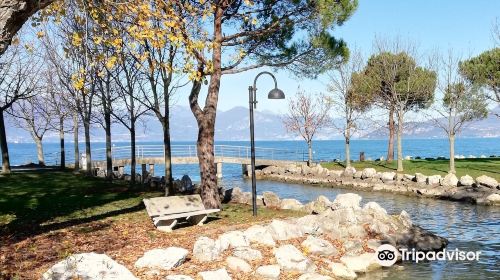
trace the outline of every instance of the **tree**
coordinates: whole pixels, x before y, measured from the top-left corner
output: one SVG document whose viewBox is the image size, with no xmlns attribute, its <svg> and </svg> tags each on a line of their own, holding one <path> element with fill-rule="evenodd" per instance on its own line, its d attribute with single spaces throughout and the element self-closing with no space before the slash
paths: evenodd
<svg viewBox="0 0 500 280">
<path fill-rule="evenodd" d="M 459 69 L 461 74 L 471 83 L 484 87 L 489 92 L 488 97 L 490 100 L 500 105 L 500 48 L 494 48 L 494 49 L 486 51 L 479 55 L 459 63 Z"/>
<path fill-rule="evenodd" d="M 315 1 L 275 0 L 237 1 L 213 1 L 196 3 L 189 1 L 174 1 L 175 7 L 186 21 L 180 21 L 176 27 L 180 34 L 184 50 L 188 51 L 194 61 L 193 72 L 189 72 L 193 82 L 189 100 L 191 110 L 197 121 L 198 127 L 197 151 L 200 167 L 201 193 L 205 206 L 211 208 L 220 208 L 221 204 L 218 192 L 214 156 L 214 130 L 221 78 L 224 75 L 239 73 L 265 66 L 286 68 L 295 73 L 313 77 L 329 68 L 341 58 L 347 57 L 347 49 L 344 42 L 336 39 L 329 33 L 335 25 L 345 22 L 357 7 L 357 1 L 339 1 L 329 0 Z M 208 83 L 207 95 L 204 101 L 204 105 L 200 107 L 199 96 L 204 80 Z M 188 29 L 185 22 L 194 24 Z M 194 11 L 196 19 L 191 18 Z"/>
<path fill-rule="evenodd" d="M 441 59 L 441 76 L 438 89 L 443 93 L 441 104 L 432 111 L 437 112 L 437 117 L 432 117 L 435 124 L 445 132 L 449 140 L 449 154 L 450 158 L 449 165 L 449 173 L 456 173 L 455 166 L 455 138 L 467 124 L 474 120 L 482 119 L 487 117 L 488 113 L 485 95 L 481 91 L 478 86 L 472 85 L 465 80 L 459 73 L 458 68 L 459 58 L 455 57 L 451 51 L 449 51 L 447 57 Z"/>
<path fill-rule="evenodd" d="M 51 129 L 52 117 L 50 113 L 49 97 L 47 96 L 46 87 L 41 94 L 39 91 L 38 93 L 14 103 L 12 107 L 7 112 L 12 115 L 17 126 L 29 132 L 37 148 L 37 152 L 38 164 L 45 167 L 45 163 L 43 147 L 43 139 L 46 133 Z M 34 88 L 38 90 L 38 85 Z"/>
<path fill-rule="evenodd" d="M 296 96 L 288 101 L 289 109 L 283 121 L 284 125 L 288 132 L 293 132 L 298 134 L 306 141 L 308 148 L 308 165 L 311 166 L 313 161 L 312 148 L 312 141 L 316 133 L 317 132 L 329 124 L 331 120 L 329 114 L 331 107 L 331 102 L 327 102 L 325 96 L 321 94 L 317 96 L 310 95 L 304 91 L 299 89 Z"/>
<path fill-rule="evenodd" d="M 11 1 L 7 0 L 0 0 L 0 56 L 2 56 L 7 49 L 16 34 L 27 20 L 40 9 L 42 9 L 54 1 L 52 0 L 15 0 Z"/>
<path fill-rule="evenodd" d="M 110 73 L 112 73 L 117 86 L 118 96 L 113 104 L 112 114 L 120 123 L 128 129 L 130 133 L 131 151 L 131 184 L 135 184 L 136 172 L 136 124 L 140 117 L 147 113 L 148 109 L 141 102 L 137 103 L 136 99 L 141 100 L 141 87 L 144 82 L 141 74 L 140 67 L 131 53 L 122 52 L 117 67 Z"/>
<path fill-rule="evenodd" d="M 356 73 L 361 71 L 363 66 L 363 59 L 360 52 L 356 50 L 350 57 L 349 61 L 340 65 L 340 66 L 329 72 L 330 84 L 329 82 L 328 88 L 332 95 L 328 97 L 328 101 L 331 102 L 335 112 L 340 113 L 344 122 L 339 124 L 332 122 L 333 126 L 337 128 L 344 137 L 345 143 L 345 161 L 346 167 L 351 167 L 350 146 L 350 139 L 359 129 L 359 121 L 370 107 L 371 105 L 370 99 L 355 90 L 355 86 L 353 84 L 353 75 Z"/>
<path fill-rule="evenodd" d="M 390 131 L 394 129 L 391 124 L 394 113 L 397 117 L 397 151 L 398 155 L 397 168 L 398 172 L 403 172 L 402 140 L 404 124 L 404 116 L 407 112 L 412 110 L 416 111 L 428 107 L 432 102 L 436 85 L 436 73 L 432 71 L 417 65 L 413 57 L 405 52 L 394 53 L 383 51 L 375 55 L 372 55 L 362 73 L 355 76 L 358 91 L 362 92 L 369 96 L 381 107 L 389 111 L 389 127 Z"/>
<path fill-rule="evenodd" d="M 4 113 L 15 103 L 21 100 L 29 98 L 34 95 L 36 80 L 35 80 L 37 68 L 37 60 L 32 57 L 18 45 L 13 47 L 6 53 L 0 57 L 0 147 L 2 154 L 2 173 L 10 173 L 11 170 L 4 117 Z"/>
</svg>

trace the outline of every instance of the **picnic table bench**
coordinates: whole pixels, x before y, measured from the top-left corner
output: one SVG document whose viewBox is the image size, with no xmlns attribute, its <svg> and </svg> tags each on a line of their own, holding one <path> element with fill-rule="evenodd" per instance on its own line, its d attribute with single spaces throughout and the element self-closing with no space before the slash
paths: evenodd
<svg viewBox="0 0 500 280">
<path fill-rule="evenodd" d="M 178 224 L 179 220 L 185 220 L 193 225 L 203 225 L 207 218 L 208 214 L 220 211 L 220 209 L 205 209 L 204 205 L 199 195 L 187 195 L 185 196 L 157 197 L 153 198 L 143 199 L 148 215 L 151 217 L 154 224 L 158 230 L 169 232 Z"/>
</svg>

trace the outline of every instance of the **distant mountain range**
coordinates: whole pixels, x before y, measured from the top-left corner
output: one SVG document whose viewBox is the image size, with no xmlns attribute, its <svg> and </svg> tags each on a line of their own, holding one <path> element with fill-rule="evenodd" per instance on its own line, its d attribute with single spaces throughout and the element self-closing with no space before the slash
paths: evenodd
<svg viewBox="0 0 500 280">
<path fill-rule="evenodd" d="M 235 141 L 249 140 L 249 115 L 248 108 L 242 107 L 235 107 L 227 111 L 218 111 L 217 115 L 215 136 L 217 140 Z M 283 125 L 281 116 L 269 111 L 255 111 L 255 134 L 257 140 L 294 140 L 302 138 L 292 133 L 287 133 Z M 173 141 L 196 141 L 198 129 L 195 118 L 188 107 L 174 106 L 171 111 L 171 136 Z M 491 114 L 487 119 L 473 122 L 464 129 L 460 137 L 500 137 L 500 118 Z M 444 132 L 429 121 L 424 122 L 408 122 L 404 133 L 406 138 L 445 138 Z M 147 116 L 139 125 L 137 133 L 137 141 L 162 141 L 162 130 L 161 125 L 153 116 Z M 14 127 L 10 124 L 8 127 L 7 134 L 9 142 L 32 142 L 30 135 L 22 129 Z M 364 133 L 360 138 L 367 139 L 385 139 L 387 135 L 387 128 L 379 128 Z M 331 139 L 342 139 L 341 135 L 334 128 L 327 128 L 317 134 L 316 139 L 326 140 Z M 128 131 L 123 127 L 116 124 L 113 128 L 113 141 L 129 141 Z M 92 141 L 104 141 L 104 133 L 101 127 L 96 125 L 92 131 Z M 48 142 L 58 141 L 57 133 L 49 133 L 44 140 Z M 500 107 L 493 110 L 500 114 Z"/>
</svg>

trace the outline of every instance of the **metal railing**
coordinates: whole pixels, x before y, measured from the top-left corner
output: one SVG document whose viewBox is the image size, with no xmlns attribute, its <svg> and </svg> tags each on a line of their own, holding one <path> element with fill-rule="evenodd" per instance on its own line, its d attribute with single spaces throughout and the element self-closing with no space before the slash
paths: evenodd
<svg viewBox="0 0 500 280">
<path fill-rule="evenodd" d="M 292 151 L 294 150 L 268 148 L 258 148 L 255 149 L 255 154 L 257 159 L 259 159 L 293 161 L 303 161 L 303 150 Z M 251 154 L 250 147 L 246 146 L 216 145 L 214 147 L 214 153 L 216 157 L 225 157 L 245 159 L 250 159 Z M 137 159 L 146 158 L 164 157 L 164 145 L 136 145 L 136 155 Z M 190 157 L 197 157 L 197 149 L 196 145 L 171 145 L 171 157 L 178 157 L 187 158 Z M 112 147 L 112 160 L 130 158 L 131 152 L 131 146 Z M 92 161 L 99 161 L 106 159 L 106 148 L 92 149 Z"/>
</svg>

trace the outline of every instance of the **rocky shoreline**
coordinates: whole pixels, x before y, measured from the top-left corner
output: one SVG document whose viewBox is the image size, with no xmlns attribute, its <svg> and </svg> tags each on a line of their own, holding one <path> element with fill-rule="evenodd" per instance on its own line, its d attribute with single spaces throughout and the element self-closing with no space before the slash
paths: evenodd
<svg viewBox="0 0 500 280">
<path fill-rule="evenodd" d="M 447 200 L 465 202 L 475 204 L 500 206 L 500 184 L 493 178 L 484 175 L 480 176 L 475 179 L 467 175 L 458 178 L 453 174 L 449 174 L 444 177 L 440 175 L 427 176 L 419 173 L 402 175 L 394 172 L 378 172 L 372 168 L 366 168 L 359 171 L 352 167 L 341 170 L 330 170 L 318 164 L 314 167 L 292 165 L 285 167 L 270 166 L 256 172 L 256 179 L 273 180 L 293 183 L 317 185 L 367 191 L 375 191 L 395 193 L 405 195 Z"/>
<path fill-rule="evenodd" d="M 306 212 L 302 217 L 283 220 L 275 219 L 264 224 L 249 225 L 239 230 L 226 231 L 212 239 L 202 235 L 194 239 L 192 248 L 182 248 L 178 247 L 158 248 L 147 251 L 135 262 L 134 268 L 153 278 L 160 275 L 170 280 L 190 280 L 194 279 L 213 280 L 244 279 L 297 279 L 302 280 L 323 279 L 352 279 L 359 278 L 370 279 L 370 274 L 383 268 L 376 258 L 377 248 L 383 244 L 390 244 L 398 248 L 416 249 L 422 251 L 440 251 L 449 243 L 446 239 L 435 235 L 413 224 L 408 214 L 404 210 L 400 214 L 390 215 L 377 203 L 371 202 L 361 205 L 361 196 L 351 193 L 337 195 L 334 201 L 330 201 L 325 197 L 320 197 L 300 208 Z M 97 275 L 103 279 L 138 279 L 131 271 L 105 254 L 90 253 L 74 254 L 55 264 L 41 278 L 45 280 L 66 279 L 73 277 L 85 279 L 94 279 Z M 266 207 L 286 208 L 287 199 L 281 199 L 272 193 L 265 193 L 262 200 Z M 247 203 L 248 194 L 234 188 L 231 194 L 231 201 Z M 212 270 L 195 269 L 196 264 L 209 263 Z M 396 265 L 400 270 L 405 267 Z"/>
</svg>

